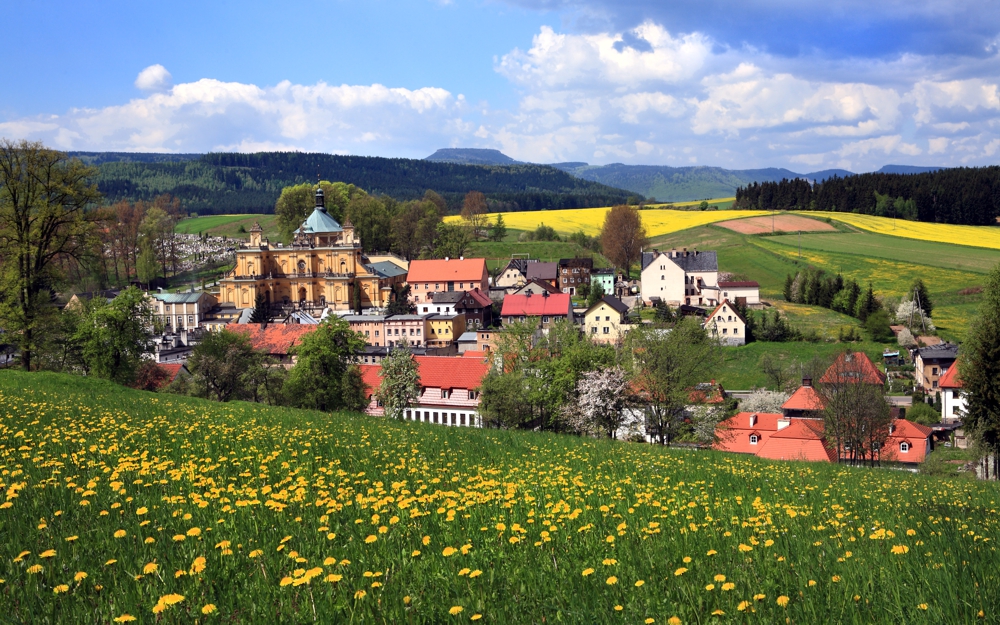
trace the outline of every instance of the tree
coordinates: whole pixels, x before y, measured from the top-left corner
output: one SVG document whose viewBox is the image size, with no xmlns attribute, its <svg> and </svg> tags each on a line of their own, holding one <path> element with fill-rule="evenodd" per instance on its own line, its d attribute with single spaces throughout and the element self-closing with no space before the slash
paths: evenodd
<svg viewBox="0 0 1000 625">
<path fill-rule="evenodd" d="M 678 434 L 685 417 L 685 410 L 690 401 L 690 390 L 710 376 L 721 360 L 721 352 L 718 342 L 710 338 L 698 321 L 692 318 L 685 318 L 669 330 L 641 326 L 630 331 L 626 339 L 626 354 L 631 360 L 632 373 L 646 408 L 646 433 L 662 444 L 668 444 Z"/>
<path fill-rule="evenodd" d="M 959 362 L 963 390 L 967 395 L 967 406 L 963 424 L 971 436 L 979 453 L 987 459 L 986 468 L 992 468 L 992 474 L 985 477 L 998 479 L 998 461 L 1000 457 L 1000 264 L 987 277 L 982 299 L 964 344 Z M 992 457 L 992 464 L 987 460 Z"/>
<path fill-rule="evenodd" d="M 629 279 L 631 266 L 641 258 L 641 251 L 646 243 L 646 233 L 639 211 L 634 207 L 623 205 L 613 207 L 606 215 L 601 232 L 601 243 L 604 254 L 615 266 L 626 274 L 626 279 Z"/>
<path fill-rule="evenodd" d="M 578 294 L 586 298 L 588 308 L 593 306 L 604 298 L 605 294 L 602 283 L 598 282 L 591 282 L 587 291 L 587 293 L 580 293 L 583 287 L 588 287 L 587 283 L 582 284 L 578 290 Z"/>
<path fill-rule="evenodd" d="M 409 350 L 404 338 L 399 346 L 391 350 L 381 363 L 381 381 L 379 387 L 375 392 L 376 399 L 381 403 L 386 417 L 398 420 L 404 420 L 405 412 L 420 395 L 420 378 L 417 362 Z"/>
<path fill-rule="evenodd" d="M 785 301 L 792 302 L 792 288 L 794 281 L 794 277 L 790 274 L 786 274 L 786 278 L 783 289 L 783 296 Z"/>
<path fill-rule="evenodd" d="M 171 261 L 171 248 L 170 241 L 173 235 L 175 222 L 166 211 L 158 207 L 154 206 L 147 211 L 140 226 L 143 244 L 148 245 L 153 251 L 160 265 L 162 276 L 167 277 L 167 268 Z"/>
<path fill-rule="evenodd" d="M 152 352 L 151 336 L 154 325 L 154 317 L 144 294 L 137 288 L 131 287 L 121 292 L 111 303 L 99 298 L 94 298 L 77 330 L 77 336 L 81 345 L 83 358 L 89 370 L 99 377 L 125 385 L 132 385 L 140 365 L 146 355 Z"/>
<path fill-rule="evenodd" d="M 259 369 L 267 366 L 267 355 L 253 348 L 249 338 L 246 334 L 223 329 L 219 331 L 206 333 L 201 342 L 195 346 L 188 360 L 188 366 L 194 377 L 193 384 L 197 395 L 223 402 L 242 399 L 250 399 L 259 380 Z"/>
<path fill-rule="evenodd" d="M 836 360 L 824 377 L 829 381 L 819 386 L 819 390 L 825 406 L 824 412 L 825 430 L 828 440 L 832 438 L 838 458 L 853 464 L 863 464 L 867 462 L 871 467 L 879 463 L 892 421 L 891 408 L 885 396 L 884 386 L 867 383 L 858 374 L 858 366 L 854 364 L 853 355 L 848 352 Z"/>
<path fill-rule="evenodd" d="M 616 439 L 621 428 L 626 425 L 630 417 L 629 408 L 631 401 L 628 375 L 620 365 L 596 371 L 590 371 L 583 373 L 577 385 L 579 410 L 573 411 L 580 416 L 576 429 L 582 433 L 599 432 L 612 439 Z"/>
<path fill-rule="evenodd" d="M 461 217 L 468 222 L 472 229 L 473 235 L 477 239 L 485 232 L 488 221 L 488 205 L 484 194 L 478 191 L 470 191 L 465 196 L 461 213 Z"/>
<path fill-rule="evenodd" d="M 47 149 L 40 143 L 9 141 L 3 138 L 0 142 L 0 325 L 17 344 L 21 355 L 21 367 L 30 370 L 42 329 L 51 322 L 57 310 L 51 304 L 51 294 L 61 279 L 60 265 L 64 260 L 78 256 L 87 250 L 92 235 L 91 218 L 84 209 L 99 200 L 101 194 L 87 179 L 97 171 L 62 153 Z"/>
<path fill-rule="evenodd" d="M 441 214 L 436 204 L 430 200 L 408 202 L 403 204 L 391 222 L 393 249 L 408 260 L 418 257 L 423 250 L 433 247 L 437 234 L 437 226 L 441 221 Z"/>
<path fill-rule="evenodd" d="M 496 222 L 491 226 L 489 239 L 494 242 L 502 242 L 508 232 L 502 214 L 497 214 Z"/>
<path fill-rule="evenodd" d="M 772 387 L 775 391 L 780 392 L 787 388 L 795 379 L 795 375 L 780 359 L 769 352 L 765 352 L 760 358 L 758 363 L 758 367 L 767 377 Z"/>
<path fill-rule="evenodd" d="M 161 269 L 157 261 L 156 254 L 151 243 L 143 239 L 140 245 L 141 251 L 137 260 L 137 277 L 140 284 L 150 285 L 159 277 Z"/>
<path fill-rule="evenodd" d="M 414 306 L 410 303 L 409 298 L 412 286 L 408 285 L 395 285 L 392 287 L 393 291 L 393 298 L 386 309 L 386 315 L 399 315 L 412 314 L 414 311 Z"/>
<path fill-rule="evenodd" d="M 759 389 L 750 393 L 748 397 L 740 401 L 739 405 L 740 411 L 754 413 L 782 413 L 782 405 L 789 400 L 790 394 L 785 392 L 777 391 L 771 391 L 764 389 Z"/>
<path fill-rule="evenodd" d="M 342 379 L 341 386 L 341 396 L 343 404 L 343 409 L 352 412 L 362 412 L 368 405 L 368 389 L 364 382 L 362 373 L 360 367 L 356 365 L 350 365 L 346 371 Z"/>
<path fill-rule="evenodd" d="M 654 306 L 654 320 L 659 324 L 668 324 L 673 322 L 677 318 L 670 306 L 662 300 L 658 300 Z"/>
<path fill-rule="evenodd" d="M 888 313 L 883 310 L 877 310 L 869 315 L 865 323 L 865 328 L 869 333 L 873 341 L 880 342 L 891 342 L 895 337 L 890 326 L 890 321 Z"/>
<path fill-rule="evenodd" d="M 255 298 L 255 302 L 249 322 L 255 324 L 262 324 L 267 323 L 270 319 L 268 303 L 262 293 L 258 293 Z"/>
<path fill-rule="evenodd" d="M 359 195 L 353 198 L 347 206 L 346 216 L 353 225 L 356 238 L 360 240 L 363 249 L 367 252 L 386 251 L 390 249 L 392 240 L 391 233 L 391 225 L 393 213 L 389 209 L 389 204 L 396 205 L 390 198 Z"/>
<path fill-rule="evenodd" d="M 362 307 L 361 286 L 359 281 L 355 280 L 353 283 L 352 296 L 352 301 L 354 310 L 356 314 L 362 314 Z"/>
<path fill-rule="evenodd" d="M 340 182 L 330 182 L 323 180 L 317 184 L 304 183 L 283 188 L 274 208 L 280 233 L 284 241 L 290 241 L 293 233 L 311 213 L 315 206 L 315 193 L 318 185 L 324 192 L 324 202 L 328 213 L 336 220 L 342 223 L 347 205 L 353 198 L 366 195 L 365 191 L 353 185 Z"/>
<path fill-rule="evenodd" d="M 434 258 L 456 258 L 463 257 L 467 252 L 473 241 L 472 231 L 469 226 L 459 223 L 439 223 L 437 227 L 437 241 L 433 253 Z"/>
<path fill-rule="evenodd" d="M 331 316 L 318 325 L 314 331 L 304 335 L 299 345 L 293 348 L 297 361 L 285 383 L 285 396 L 293 406 L 329 412 L 346 408 L 343 388 L 344 376 L 357 354 L 364 349 L 365 342 L 363 336 L 351 330 L 348 321 Z"/>
</svg>

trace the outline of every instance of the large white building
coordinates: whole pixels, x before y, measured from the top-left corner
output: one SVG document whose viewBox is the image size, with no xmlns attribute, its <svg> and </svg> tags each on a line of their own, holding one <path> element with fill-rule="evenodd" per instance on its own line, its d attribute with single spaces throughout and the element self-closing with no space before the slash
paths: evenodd
<svg viewBox="0 0 1000 625">
<path fill-rule="evenodd" d="M 676 307 L 683 305 L 698 306 L 717 306 L 721 300 L 718 279 L 719 272 L 716 252 L 712 251 L 683 250 L 679 251 L 675 249 L 668 252 L 655 251 L 642 253 L 641 288 L 641 296 L 644 303 L 652 305 L 654 298 Z"/>
</svg>

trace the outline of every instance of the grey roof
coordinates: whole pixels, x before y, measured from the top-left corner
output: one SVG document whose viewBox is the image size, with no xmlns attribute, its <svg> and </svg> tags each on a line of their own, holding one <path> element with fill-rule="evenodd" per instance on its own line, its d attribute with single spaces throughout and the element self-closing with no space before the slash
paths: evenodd
<svg viewBox="0 0 1000 625">
<path fill-rule="evenodd" d="M 522 259 L 511 259 L 508 264 L 504 269 L 512 268 L 516 269 L 522 273 L 522 274 L 526 274 L 527 268 L 530 264 L 538 263 L 540 261 L 529 259 Z"/>
<path fill-rule="evenodd" d="M 609 275 L 614 276 L 614 268 L 600 268 L 598 269 L 593 269 L 591 272 L 592 275 Z"/>
<path fill-rule="evenodd" d="M 432 315 L 422 315 L 404 314 L 399 315 L 394 315 L 386 317 L 386 321 L 420 321 L 426 319 Z"/>
<path fill-rule="evenodd" d="M 430 316 L 430 319 L 435 320 L 452 320 L 456 318 L 461 315 L 435 314 Z"/>
<path fill-rule="evenodd" d="M 528 265 L 526 276 L 528 280 L 536 279 L 549 280 L 558 278 L 558 263 L 552 262 L 536 262 Z"/>
<path fill-rule="evenodd" d="M 431 294 L 432 301 L 436 304 L 442 304 L 457 303 L 463 299 L 465 295 L 465 291 L 446 291 L 442 292 L 436 292 Z"/>
<path fill-rule="evenodd" d="M 544 291 L 548 291 L 550 293 L 557 293 L 561 292 L 559 289 L 548 282 L 532 279 L 524 285 L 516 290 L 514 294 L 522 294 L 527 292 L 528 288 L 533 286 L 539 288 Z"/>
<path fill-rule="evenodd" d="M 316 325 L 320 322 L 306 311 L 293 311 L 288 317 L 287 323 L 296 323 L 304 325 Z"/>
<path fill-rule="evenodd" d="M 407 271 L 394 263 L 387 261 L 382 261 L 365 265 L 371 272 L 385 278 L 390 278 L 397 277 L 401 275 L 406 275 Z"/>
<path fill-rule="evenodd" d="M 458 343 L 467 342 L 477 342 L 477 332 L 473 331 L 467 331 L 461 335 L 458 339 Z"/>
<path fill-rule="evenodd" d="M 574 267 L 584 267 L 589 269 L 593 269 L 593 258 L 585 257 L 577 257 L 575 258 L 561 259 L 557 262 L 559 266 Z"/>
<path fill-rule="evenodd" d="M 672 257 L 669 253 L 661 252 L 642 252 L 642 269 L 644 270 L 657 256 L 657 254 L 667 257 L 686 272 L 705 271 L 718 271 L 718 266 L 717 255 L 715 251 L 689 251 L 685 252 L 678 252 L 677 257 Z"/>
<path fill-rule="evenodd" d="M 239 324 L 247 324 L 249 323 L 253 313 L 252 307 L 243 309 L 237 322 Z"/>
<path fill-rule="evenodd" d="M 204 294 L 200 292 L 198 293 L 155 293 L 150 296 L 165 303 L 196 303 Z"/>
<path fill-rule="evenodd" d="M 941 344 L 918 349 L 917 352 L 923 360 L 934 359 L 955 359 L 958 355 L 958 346 L 950 343 L 943 343 Z"/>
<path fill-rule="evenodd" d="M 342 232 L 343 230 L 340 224 L 324 210 L 317 206 L 312 213 L 295 232 L 308 234 L 317 233 Z"/>
<path fill-rule="evenodd" d="M 387 318 L 382 315 L 346 315 L 341 318 L 349 323 L 354 322 L 372 322 L 383 321 Z"/>
<path fill-rule="evenodd" d="M 606 303 L 612 307 L 615 311 L 621 314 L 625 314 L 629 311 L 629 307 L 616 297 L 609 295 L 605 295 L 601 300 Z"/>
</svg>

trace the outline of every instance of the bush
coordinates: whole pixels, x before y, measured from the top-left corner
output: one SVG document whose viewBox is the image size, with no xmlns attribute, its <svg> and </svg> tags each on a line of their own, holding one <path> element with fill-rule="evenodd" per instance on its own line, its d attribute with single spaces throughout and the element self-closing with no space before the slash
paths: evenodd
<svg viewBox="0 0 1000 625">
<path fill-rule="evenodd" d="M 941 422 L 941 416 L 939 412 L 935 411 L 933 407 L 921 401 L 919 402 L 914 402 L 913 406 L 907 410 L 906 415 L 907 420 L 924 425 L 928 425 Z"/>
<path fill-rule="evenodd" d="M 874 342 L 890 342 L 894 340 L 895 336 L 890 327 L 890 321 L 888 313 L 883 310 L 879 310 L 870 314 L 865 321 L 865 327 Z"/>
</svg>

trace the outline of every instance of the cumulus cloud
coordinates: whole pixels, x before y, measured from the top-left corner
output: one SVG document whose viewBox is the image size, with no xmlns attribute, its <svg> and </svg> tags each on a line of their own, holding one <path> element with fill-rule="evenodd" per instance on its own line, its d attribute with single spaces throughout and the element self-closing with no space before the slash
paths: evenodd
<svg viewBox="0 0 1000 625">
<path fill-rule="evenodd" d="M 97 109 L 75 109 L 63 116 L 51 116 L 41 120 L 16 120 L 0 125 L 2 134 L 50 141 L 65 149 L 140 151 L 182 151 L 291 149 L 332 151 L 386 151 L 427 150 L 422 146 L 442 141 L 465 129 L 460 119 L 465 103 L 464 97 L 436 87 L 416 89 L 392 88 L 381 85 L 298 85 L 286 81 L 270 87 L 208 79 L 173 86 L 167 93 L 156 93 L 118 105 Z"/>
<path fill-rule="evenodd" d="M 134 83 L 137 88 L 144 91 L 160 92 L 167 91 L 172 87 L 173 81 L 172 76 L 168 70 L 163 66 L 159 64 L 155 64 L 147 67 L 139 73 Z"/>
</svg>

